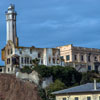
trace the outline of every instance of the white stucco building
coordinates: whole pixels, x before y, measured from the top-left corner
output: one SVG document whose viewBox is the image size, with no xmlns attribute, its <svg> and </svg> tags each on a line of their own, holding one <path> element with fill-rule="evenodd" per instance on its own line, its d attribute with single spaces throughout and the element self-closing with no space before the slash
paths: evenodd
<svg viewBox="0 0 100 100">
<path fill-rule="evenodd" d="M 60 50 L 56 48 L 37 48 L 33 46 L 31 47 L 25 47 L 19 46 L 18 41 L 18 39 L 16 31 L 16 17 L 17 13 L 16 13 L 14 5 L 10 5 L 8 8 L 8 9 L 6 13 L 7 29 L 7 42 L 6 46 L 2 49 L 2 60 L 6 61 L 5 62 L 6 68 L 6 73 L 15 73 L 17 68 L 22 68 L 24 66 L 32 66 L 32 60 L 36 58 L 39 59 L 39 64 L 42 65 L 52 66 L 53 65 L 60 65 Z"/>
</svg>

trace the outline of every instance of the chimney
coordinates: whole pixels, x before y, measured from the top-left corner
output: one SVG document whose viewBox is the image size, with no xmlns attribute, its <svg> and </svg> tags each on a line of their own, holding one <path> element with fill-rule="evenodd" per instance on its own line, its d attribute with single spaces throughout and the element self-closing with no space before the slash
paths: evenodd
<svg viewBox="0 0 100 100">
<path fill-rule="evenodd" d="M 94 90 L 97 90 L 97 86 L 96 79 L 94 79 Z"/>
</svg>

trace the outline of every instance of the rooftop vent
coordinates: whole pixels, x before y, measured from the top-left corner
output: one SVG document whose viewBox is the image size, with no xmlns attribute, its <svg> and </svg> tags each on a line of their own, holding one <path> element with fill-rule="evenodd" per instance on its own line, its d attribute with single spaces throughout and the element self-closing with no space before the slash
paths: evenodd
<svg viewBox="0 0 100 100">
<path fill-rule="evenodd" d="M 96 79 L 94 79 L 94 90 L 97 90 L 97 86 Z"/>
</svg>

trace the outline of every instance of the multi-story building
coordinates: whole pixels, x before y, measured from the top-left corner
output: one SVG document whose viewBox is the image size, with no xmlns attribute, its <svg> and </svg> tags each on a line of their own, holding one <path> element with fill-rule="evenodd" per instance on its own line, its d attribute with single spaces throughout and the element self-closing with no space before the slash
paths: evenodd
<svg viewBox="0 0 100 100">
<path fill-rule="evenodd" d="M 17 68 L 22 68 L 24 66 L 32 66 L 32 60 L 36 58 L 39 59 L 39 64 L 50 66 L 55 65 L 59 65 L 60 63 L 60 50 L 56 48 L 37 48 L 33 46 L 31 47 L 23 47 L 19 46 L 18 39 L 16 31 L 16 16 L 17 14 L 15 10 L 14 5 L 10 5 L 8 8 L 8 11 L 6 13 L 7 29 L 7 42 L 6 46 L 2 49 L 2 60 L 5 61 L 6 69 L 6 73 L 15 73 Z"/>
<path fill-rule="evenodd" d="M 58 47 L 56 48 L 60 49 L 60 55 L 63 60 L 64 60 L 65 64 L 66 65 L 75 67 L 78 71 L 83 71 L 81 72 L 93 70 L 99 70 L 100 72 L 100 49 L 90 48 L 78 47 L 74 46 L 71 44 L 72 45 L 67 45 Z"/>
</svg>

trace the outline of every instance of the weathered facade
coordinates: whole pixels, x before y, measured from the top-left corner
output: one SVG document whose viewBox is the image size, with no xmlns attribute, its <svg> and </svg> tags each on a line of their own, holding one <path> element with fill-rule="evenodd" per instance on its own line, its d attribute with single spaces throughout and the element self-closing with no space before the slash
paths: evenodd
<svg viewBox="0 0 100 100">
<path fill-rule="evenodd" d="M 59 47 L 56 48 L 60 49 L 60 55 L 63 60 L 64 60 L 65 64 L 66 65 L 70 66 L 74 66 L 77 70 L 82 72 L 86 71 L 95 70 L 99 70 L 100 72 L 100 49 L 89 48 L 79 47 L 74 46 L 71 44 L 72 45 L 67 45 Z"/>
<path fill-rule="evenodd" d="M 60 50 L 56 48 L 37 48 L 33 46 L 31 47 L 23 47 L 19 46 L 18 37 L 17 38 L 16 27 L 16 15 L 17 15 L 15 10 L 14 5 L 10 5 L 8 8 L 8 11 L 6 12 L 7 28 L 7 42 L 6 46 L 2 49 L 2 60 L 5 61 L 6 69 L 5 68 L 6 73 L 14 73 L 16 72 L 18 68 L 22 68 L 24 66 L 32 66 L 32 60 L 37 58 L 38 60 L 39 58 L 39 64 L 42 65 L 52 66 L 53 65 L 59 65 L 60 63 Z"/>
<path fill-rule="evenodd" d="M 17 67 L 19 68 L 23 68 L 23 66 L 32 66 L 32 60 L 36 58 L 38 58 L 40 66 L 41 65 L 48 65 L 46 66 L 58 65 L 60 64 L 60 60 L 59 56 L 60 54 L 58 49 L 52 48 L 43 48 L 27 47 L 15 47 L 12 41 L 9 41 L 6 46 L 3 50 L 2 52 L 4 52 L 3 57 L 2 57 L 5 62 L 6 66 L 6 71 L 7 73 L 11 72 L 15 72 L 15 71 Z"/>
</svg>

